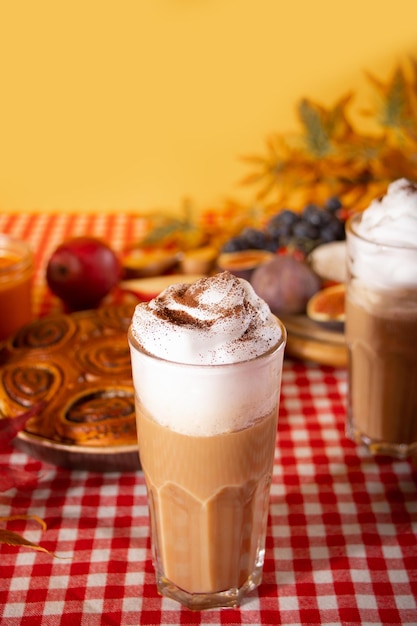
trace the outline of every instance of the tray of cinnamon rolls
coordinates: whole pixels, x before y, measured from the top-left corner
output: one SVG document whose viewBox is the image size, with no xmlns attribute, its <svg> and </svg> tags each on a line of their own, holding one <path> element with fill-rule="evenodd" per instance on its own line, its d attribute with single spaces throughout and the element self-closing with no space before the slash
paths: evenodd
<svg viewBox="0 0 417 626">
<path fill-rule="evenodd" d="M 140 468 L 137 443 L 134 397 L 127 332 L 135 305 L 124 304 L 68 314 L 58 314 L 39 319 L 25 326 L 0 346 L 0 392 L 1 412 L 12 418 L 36 406 L 41 406 L 39 412 L 30 418 L 15 440 L 16 446 L 33 457 L 59 466 L 94 471 L 134 471 Z"/>
</svg>

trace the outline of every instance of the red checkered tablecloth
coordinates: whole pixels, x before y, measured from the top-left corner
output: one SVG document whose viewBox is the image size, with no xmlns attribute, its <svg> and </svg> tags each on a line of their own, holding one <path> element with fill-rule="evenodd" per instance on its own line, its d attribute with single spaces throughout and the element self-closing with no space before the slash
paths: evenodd
<svg viewBox="0 0 417 626">
<path fill-rule="evenodd" d="M 240 608 L 192 612 L 156 594 L 150 549 L 149 526 L 145 487 L 142 473 L 94 473 L 49 466 L 13 449 L 0 454 L 0 468 L 9 466 L 32 473 L 31 481 L 0 494 L 0 516 L 37 515 L 48 524 L 44 531 L 32 520 L 18 520 L 0 525 L 21 533 L 58 556 L 0 544 L 0 624 L 7 626 L 86 626 L 156 624 L 272 624 L 338 625 L 373 624 L 417 626 L 417 471 L 411 462 L 373 457 L 344 438 L 346 375 L 345 370 L 285 359 L 280 414 L 274 467 L 263 583 Z M 0 216 L 0 230 L 30 241 L 36 255 L 35 314 L 44 316 L 60 307 L 47 291 L 43 279 L 46 258 L 63 237 L 87 232 L 108 239 L 117 250 L 140 234 L 143 225 L 138 218 L 124 214 L 95 216 L 42 215 Z"/>
</svg>

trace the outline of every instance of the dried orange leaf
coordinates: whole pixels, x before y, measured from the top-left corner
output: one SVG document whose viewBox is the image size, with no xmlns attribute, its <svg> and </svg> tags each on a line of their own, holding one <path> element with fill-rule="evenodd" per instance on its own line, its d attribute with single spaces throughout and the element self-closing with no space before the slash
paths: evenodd
<svg viewBox="0 0 417 626">
<path fill-rule="evenodd" d="M 32 549 L 37 551 L 41 551 L 51 555 L 52 556 L 56 556 L 46 549 L 26 539 L 22 536 L 12 531 L 5 529 L 0 529 L 0 543 L 6 544 L 12 546 L 24 546 Z"/>
<path fill-rule="evenodd" d="M 45 553 L 58 559 L 59 557 L 45 548 L 29 540 L 17 533 L 6 529 L 0 529 L 0 543 L 12 546 L 21 546 Z M 3 517 L 0 517 L 0 521 L 30 520 L 37 522 L 41 526 L 42 530 L 46 530 L 47 526 L 44 520 L 36 515 L 25 515 L 15 515 Z"/>
<path fill-rule="evenodd" d="M 47 526 L 44 520 L 38 516 L 36 515 L 14 515 L 12 516 L 0 517 L 0 521 L 5 521 L 26 520 L 32 520 L 37 522 L 42 528 L 42 530 L 46 530 Z"/>
</svg>

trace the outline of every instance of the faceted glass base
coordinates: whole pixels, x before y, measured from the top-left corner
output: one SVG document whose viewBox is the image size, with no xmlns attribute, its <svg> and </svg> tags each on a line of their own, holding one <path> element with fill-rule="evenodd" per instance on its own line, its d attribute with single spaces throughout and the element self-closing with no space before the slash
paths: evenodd
<svg viewBox="0 0 417 626">
<path fill-rule="evenodd" d="M 179 588 L 166 578 L 157 575 L 157 588 L 159 593 L 164 596 L 179 602 L 184 606 L 192 610 L 201 610 L 226 607 L 236 607 L 240 605 L 243 599 L 261 583 L 262 577 L 262 566 L 259 566 L 252 574 L 242 587 L 229 589 L 224 591 L 209 593 L 189 593 Z"/>
<path fill-rule="evenodd" d="M 417 454 L 417 441 L 409 444 L 401 444 L 386 442 L 388 441 L 376 440 L 371 438 L 356 428 L 352 421 L 348 420 L 346 427 L 346 435 L 349 439 L 358 444 L 363 445 L 368 449 L 371 454 L 376 455 L 384 455 L 399 459 L 405 459 Z"/>
</svg>

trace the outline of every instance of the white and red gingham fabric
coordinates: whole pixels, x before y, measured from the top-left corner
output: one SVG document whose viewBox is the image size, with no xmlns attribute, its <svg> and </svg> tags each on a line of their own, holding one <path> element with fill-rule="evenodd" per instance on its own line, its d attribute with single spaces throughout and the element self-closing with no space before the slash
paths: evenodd
<svg viewBox="0 0 417 626">
<path fill-rule="evenodd" d="M 33 472 L 33 482 L 0 494 L 0 517 L 16 515 L 37 515 L 47 523 L 46 531 L 30 520 L 0 523 L 55 553 L 57 557 L 25 548 L 0 545 L 0 624 L 6 626 L 102 626 L 190 624 L 274 624 L 333 625 L 373 624 L 417 626 L 417 470 L 410 462 L 373 457 L 347 440 L 344 434 L 346 391 L 346 371 L 287 359 L 285 363 L 271 499 L 263 583 L 240 608 L 193 612 L 157 595 L 151 561 L 148 512 L 142 473 L 94 473 L 68 470 L 41 463 L 13 449 L 0 455 L 0 467 L 9 466 Z M 142 227 L 139 219 L 124 214 L 103 216 L 34 215 L 0 216 L 0 230 L 30 241 L 37 255 L 35 306 L 37 315 L 46 315 L 60 305 L 45 290 L 43 277 L 46 259 L 62 238 L 86 232 L 107 238 L 118 250 L 137 236 Z"/>
</svg>

